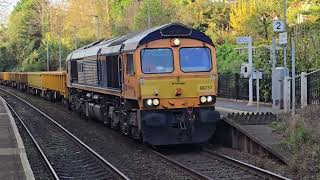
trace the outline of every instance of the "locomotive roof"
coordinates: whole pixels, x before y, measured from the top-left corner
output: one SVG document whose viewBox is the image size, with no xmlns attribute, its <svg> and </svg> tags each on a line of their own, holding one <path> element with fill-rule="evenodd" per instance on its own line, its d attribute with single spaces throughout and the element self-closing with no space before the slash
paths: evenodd
<svg viewBox="0 0 320 180">
<path fill-rule="evenodd" d="M 155 40 L 168 38 L 182 37 L 200 40 L 213 45 L 213 43 L 211 39 L 203 33 L 199 31 L 187 26 L 180 23 L 170 23 L 160 26 L 156 27 L 146 30 L 142 32 L 132 33 L 122 36 L 110 39 L 95 42 L 80 48 L 76 50 L 68 56 L 68 59 L 72 58 L 73 59 L 79 59 L 84 57 L 93 56 L 97 55 L 98 53 L 103 54 L 117 54 L 123 52 L 133 51 L 142 45 Z"/>
</svg>

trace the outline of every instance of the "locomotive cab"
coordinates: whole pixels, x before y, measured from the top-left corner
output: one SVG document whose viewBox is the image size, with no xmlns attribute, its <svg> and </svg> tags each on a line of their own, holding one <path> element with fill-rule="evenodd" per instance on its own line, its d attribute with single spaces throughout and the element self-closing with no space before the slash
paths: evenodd
<svg viewBox="0 0 320 180">
<path fill-rule="evenodd" d="M 219 113 L 215 111 L 214 107 L 217 91 L 217 73 L 215 53 L 215 48 L 210 38 L 203 33 L 179 23 L 171 23 L 139 32 L 126 35 L 107 40 L 99 41 L 80 48 L 68 56 L 68 64 L 67 81 L 70 94 L 69 100 L 70 108 L 88 117 L 101 121 L 115 129 L 121 130 L 124 134 L 129 135 L 136 139 L 141 139 L 145 142 L 154 145 L 184 144 L 201 143 L 207 141 L 215 131 L 215 124 L 220 118 Z"/>
<path fill-rule="evenodd" d="M 140 92 L 139 105 L 141 108 L 141 117 L 144 140 L 155 145 L 168 144 L 193 143 L 202 143 L 209 139 L 214 131 L 216 122 L 220 119 L 220 115 L 215 111 L 214 106 L 216 100 L 217 88 L 217 73 L 215 55 L 215 50 L 213 46 L 198 40 L 185 38 L 167 38 L 148 43 L 140 47 L 137 51 L 137 55 L 138 59 L 136 67 L 139 83 Z"/>
</svg>

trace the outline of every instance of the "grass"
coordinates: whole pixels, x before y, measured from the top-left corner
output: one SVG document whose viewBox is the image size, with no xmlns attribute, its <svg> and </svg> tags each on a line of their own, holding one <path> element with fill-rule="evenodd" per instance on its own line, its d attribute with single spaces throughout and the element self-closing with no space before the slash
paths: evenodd
<svg viewBox="0 0 320 180">
<path fill-rule="evenodd" d="M 285 122 L 275 122 L 271 124 L 272 129 L 276 132 L 282 134 L 283 138 L 282 142 L 289 151 L 293 154 L 292 159 L 289 165 L 292 170 L 296 173 L 299 179 L 320 179 L 320 106 L 310 106 L 302 109 L 300 113 L 293 117 L 288 116 Z"/>
</svg>

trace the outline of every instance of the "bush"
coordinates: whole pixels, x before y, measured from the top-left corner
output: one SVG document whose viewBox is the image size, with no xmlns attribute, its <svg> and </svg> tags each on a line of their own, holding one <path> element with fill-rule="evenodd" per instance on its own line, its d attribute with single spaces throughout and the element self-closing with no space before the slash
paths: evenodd
<svg viewBox="0 0 320 180">
<path fill-rule="evenodd" d="M 291 123 L 289 123 L 289 127 L 287 130 L 286 137 L 284 141 L 284 142 L 292 153 L 301 151 L 304 145 L 306 144 L 310 144 L 312 140 L 311 137 L 311 135 L 308 129 L 306 129 L 302 120 L 295 120 Z"/>
<path fill-rule="evenodd" d="M 297 173 L 299 179 L 320 179 L 320 134 L 319 130 L 320 126 L 320 106 L 310 106 L 301 110 L 299 114 L 294 117 L 288 118 L 288 121 L 286 122 L 285 131 L 281 125 L 273 123 L 272 127 L 278 130 L 282 130 L 284 136 L 283 143 L 293 155 L 291 161 L 289 165 L 292 170 Z"/>
<path fill-rule="evenodd" d="M 234 49 L 238 46 L 232 44 L 226 43 L 217 47 L 217 62 L 219 73 L 239 73 L 240 71 L 241 65 L 242 63 L 247 61 L 247 57 L 245 53 L 240 53 L 240 54 Z"/>
</svg>

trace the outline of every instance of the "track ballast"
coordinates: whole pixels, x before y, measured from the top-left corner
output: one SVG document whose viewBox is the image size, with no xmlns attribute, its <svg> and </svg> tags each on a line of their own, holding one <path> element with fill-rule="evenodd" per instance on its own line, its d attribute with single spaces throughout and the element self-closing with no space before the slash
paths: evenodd
<svg viewBox="0 0 320 180">
<path fill-rule="evenodd" d="M 97 153 L 59 124 L 41 111 L 29 103 L 15 95 L 5 90 L 0 88 L 4 92 L 8 93 L 9 97 L 4 97 L 13 113 L 21 122 L 29 133 L 34 142 L 45 161 L 51 171 L 52 175 L 55 179 L 130 179 Z"/>
</svg>

